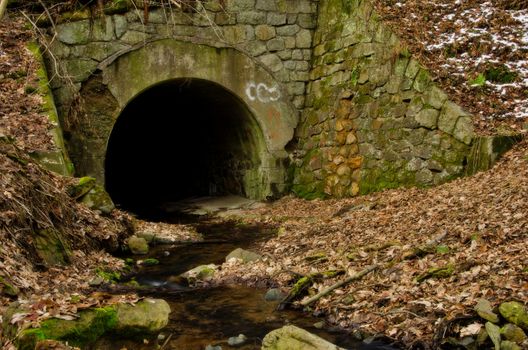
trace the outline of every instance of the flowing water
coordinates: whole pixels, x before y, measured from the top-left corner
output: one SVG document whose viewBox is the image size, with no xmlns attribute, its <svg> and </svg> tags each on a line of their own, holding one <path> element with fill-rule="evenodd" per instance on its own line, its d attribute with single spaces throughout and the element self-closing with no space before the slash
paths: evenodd
<svg viewBox="0 0 528 350">
<path fill-rule="evenodd" d="M 269 238 L 275 231 L 272 227 L 258 226 L 242 226 L 232 222 L 219 224 L 202 219 L 193 223 L 198 231 L 204 235 L 205 241 L 194 244 L 183 244 L 175 246 L 157 246 L 152 249 L 147 257 L 158 259 L 161 264 L 142 268 L 135 278 L 140 284 L 149 287 L 143 295 L 165 299 L 170 305 L 172 311 L 169 324 L 163 332 L 165 338 L 158 342 L 163 345 L 163 349 L 204 350 L 208 345 L 219 346 L 223 349 L 260 349 L 262 339 L 268 332 L 288 324 L 296 325 L 318 335 L 331 342 L 348 349 L 395 349 L 390 346 L 379 342 L 368 345 L 355 339 L 345 331 L 324 327 L 320 329 L 322 318 L 313 317 L 299 311 L 290 310 L 276 311 L 278 302 L 269 302 L 264 299 L 265 289 L 257 289 L 238 286 L 188 290 L 189 288 L 170 281 L 172 276 L 176 276 L 196 266 L 213 263 L 220 264 L 224 261 L 227 254 L 238 247 L 250 249 L 256 244 Z M 126 349 L 143 350 L 156 348 L 153 344 L 138 344 L 113 340 L 97 349 L 121 350 Z M 237 336 L 243 333 L 248 339 L 242 346 L 230 347 L 227 342 L 228 338 Z"/>
</svg>

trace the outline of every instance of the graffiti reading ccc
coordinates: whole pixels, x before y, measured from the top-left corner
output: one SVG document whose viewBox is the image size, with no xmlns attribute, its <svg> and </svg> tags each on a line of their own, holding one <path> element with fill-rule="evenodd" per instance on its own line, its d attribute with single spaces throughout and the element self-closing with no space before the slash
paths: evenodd
<svg viewBox="0 0 528 350">
<path fill-rule="evenodd" d="M 252 101 L 257 100 L 262 103 L 266 103 L 276 101 L 280 99 L 281 95 L 280 91 L 278 86 L 270 87 L 263 83 L 257 84 L 252 82 L 247 85 L 245 92 L 248 98 Z"/>
</svg>

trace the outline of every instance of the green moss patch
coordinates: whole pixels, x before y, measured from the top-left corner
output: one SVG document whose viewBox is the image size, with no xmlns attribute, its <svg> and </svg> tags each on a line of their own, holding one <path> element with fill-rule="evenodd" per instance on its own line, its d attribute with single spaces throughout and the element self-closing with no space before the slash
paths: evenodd
<svg viewBox="0 0 528 350">
<path fill-rule="evenodd" d="M 449 265 L 442 267 L 432 268 L 423 274 L 419 275 L 416 279 L 416 281 L 420 283 L 428 279 L 432 278 L 436 278 L 438 279 L 451 277 L 455 271 L 455 267 L 453 265 L 449 264 Z"/>
<path fill-rule="evenodd" d="M 121 275 L 119 272 L 106 270 L 103 268 L 97 268 L 96 272 L 98 276 L 109 282 L 119 282 L 121 279 Z"/>
<path fill-rule="evenodd" d="M 77 184 L 74 184 L 68 187 L 67 191 L 71 198 L 78 199 L 87 194 L 91 189 L 95 187 L 96 183 L 96 179 L 91 177 L 83 177 L 78 180 Z"/>
<path fill-rule="evenodd" d="M 501 84 L 505 84 L 514 82 L 517 78 L 517 73 L 510 70 L 507 66 L 503 65 L 499 65 L 497 66 L 493 66 L 487 69 L 484 74 L 486 80 L 496 83 Z"/>
<path fill-rule="evenodd" d="M 19 292 L 18 288 L 8 281 L 4 277 L 0 276 L 0 293 L 9 296 L 13 297 L 17 296 Z"/>
<path fill-rule="evenodd" d="M 141 265 L 146 266 L 152 266 L 157 265 L 159 264 L 159 260 L 154 258 L 149 258 L 142 261 Z"/>
<path fill-rule="evenodd" d="M 79 347 L 83 347 L 94 342 L 102 336 L 106 332 L 115 328 L 117 324 L 117 313 L 114 307 L 108 307 L 104 308 L 96 308 L 81 312 L 80 317 L 76 320 L 49 319 L 43 322 L 39 328 L 24 330 L 19 337 L 18 342 L 19 349 L 24 350 L 33 350 L 38 341 L 49 339 L 62 341 L 66 341 L 70 344 Z"/>
</svg>

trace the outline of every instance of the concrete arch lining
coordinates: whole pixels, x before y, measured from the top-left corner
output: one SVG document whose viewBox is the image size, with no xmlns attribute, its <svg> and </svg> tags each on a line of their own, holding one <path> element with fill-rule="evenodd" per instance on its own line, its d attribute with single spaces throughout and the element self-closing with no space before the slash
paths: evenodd
<svg viewBox="0 0 528 350">
<path fill-rule="evenodd" d="M 284 148 L 291 139 L 298 122 L 297 112 L 290 103 L 289 98 L 271 74 L 253 60 L 238 50 L 227 48 L 219 48 L 168 39 L 162 39 L 147 44 L 136 50 L 121 56 L 103 70 L 103 81 L 116 99 L 121 109 L 136 96 L 150 87 L 161 82 L 174 79 L 189 78 L 209 80 L 222 86 L 245 102 L 262 130 L 268 152 L 275 157 L 284 158 L 286 154 Z"/>
</svg>

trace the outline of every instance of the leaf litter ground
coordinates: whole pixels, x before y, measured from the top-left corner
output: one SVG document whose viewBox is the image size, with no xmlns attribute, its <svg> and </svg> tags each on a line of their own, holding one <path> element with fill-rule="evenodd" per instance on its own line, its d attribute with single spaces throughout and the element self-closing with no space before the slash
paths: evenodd
<svg viewBox="0 0 528 350">
<path fill-rule="evenodd" d="M 449 95 L 457 103 L 474 115 L 475 126 L 482 133 L 492 134 L 498 132 L 527 132 L 528 123 L 528 0 L 493 0 L 489 1 L 469 0 L 375 0 L 376 10 L 381 16 L 408 46 L 410 51 L 430 70 L 435 80 Z"/>
<path fill-rule="evenodd" d="M 243 220 L 271 222 L 280 225 L 279 236 L 260 246 L 266 257 L 263 261 L 242 266 L 234 262 L 225 263 L 215 283 L 274 284 L 288 290 L 295 276 L 340 269 L 347 275 L 374 263 L 383 263 L 385 267 L 322 298 L 312 306 L 314 312 L 325 314 L 331 323 L 344 327 L 356 327 L 371 333 L 379 333 L 401 341 L 407 345 L 421 342 L 433 344 L 438 333 L 445 330 L 445 321 L 470 314 L 477 298 L 483 297 L 495 304 L 510 298 L 528 302 L 527 242 L 528 146 L 525 141 L 509 153 L 493 170 L 432 189 L 393 190 L 353 199 L 321 201 L 307 201 L 287 197 L 264 208 L 247 211 Z M 101 250 L 100 241 L 122 241 L 125 229 L 121 212 L 112 218 L 106 218 L 64 198 L 65 180 L 30 164 L 23 169 L 16 161 L 2 153 L 0 231 L 3 248 L 0 252 L 0 272 L 22 291 L 20 302 L 33 305 L 32 312 L 18 317 L 19 323 L 36 324 L 42 319 L 53 316 L 71 317 L 78 309 L 120 301 L 135 301 L 136 295 L 110 296 L 103 293 L 93 293 L 87 282 L 96 277 L 96 267 L 120 268 L 124 264 Z M 526 9 L 505 9 L 490 2 L 464 1 L 409 1 L 403 2 L 378 1 L 378 11 L 408 43 L 412 52 L 421 53 L 421 60 L 436 74 L 438 83 L 476 116 L 475 123 L 482 132 L 496 131 L 502 125 L 519 132 L 526 117 Z M 38 65 L 27 49 L 27 41 L 35 39 L 20 17 L 12 16 L 0 24 L 0 134 L 14 137 L 17 148 L 27 151 L 53 149 L 49 130 L 52 126 L 42 112 L 42 98 L 34 88 L 38 86 L 36 72 Z M 74 243 L 70 266 L 40 271 L 22 243 L 29 225 L 45 225 L 48 208 L 53 208 L 55 216 Z M 503 63 L 518 75 L 511 84 L 486 83 L 478 88 L 466 84 L 489 64 Z M 443 237 L 432 253 L 408 260 L 399 259 L 403 253 L 438 236 Z M 429 278 L 420 283 L 415 280 L 431 268 L 453 267 L 453 273 L 441 278 Z M 32 197 L 34 189 L 41 189 L 54 201 L 38 206 Z M 311 293 L 319 291 L 344 277 L 339 276 L 316 282 Z M 502 49 L 491 43 L 497 40 L 510 40 Z M 139 228 L 157 228 L 158 224 L 138 223 Z M 29 210 L 29 215 L 16 225 L 20 213 Z M 472 27 L 490 29 L 489 33 L 467 30 Z M 162 227 L 165 231 L 181 232 L 180 228 Z M 5 297 L 0 300 L 5 307 L 11 300 Z M 452 41 L 444 33 L 455 33 Z"/>
<path fill-rule="evenodd" d="M 247 211 L 241 216 L 246 220 L 263 221 L 281 225 L 278 236 L 261 245 L 260 252 L 265 255 L 264 261 L 243 265 L 233 261 L 224 263 L 216 283 L 240 283 L 259 286 L 264 280 L 288 290 L 297 276 L 336 270 L 352 275 L 370 265 L 381 263 L 384 267 L 321 298 L 313 307 L 313 312 L 325 314 L 332 324 L 361 329 L 369 333 L 382 334 L 401 341 L 408 346 L 418 342 L 431 345 L 449 320 L 474 314 L 473 309 L 478 298 L 488 299 L 495 305 L 506 300 L 517 300 L 528 303 L 528 142 L 524 141 L 506 155 L 492 170 L 429 189 L 402 189 L 386 191 L 353 199 L 308 201 L 287 197 L 260 209 Z M 436 237 L 442 237 L 433 247 L 432 251 L 407 260 L 402 257 L 406 252 L 423 246 Z M 416 279 L 431 269 L 450 267 L 453 273 L 429 278 L 420 283 Z M 310 294 L 318 292 L 344 278 L 338 276 L 315 283 Z"/>
</svg>

